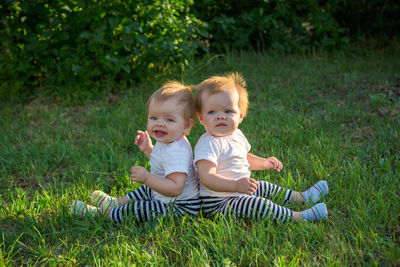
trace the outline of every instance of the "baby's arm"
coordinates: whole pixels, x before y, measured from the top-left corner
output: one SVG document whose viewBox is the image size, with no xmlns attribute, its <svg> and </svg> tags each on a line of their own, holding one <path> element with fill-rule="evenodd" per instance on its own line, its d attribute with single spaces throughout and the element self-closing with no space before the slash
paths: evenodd
<svg viewBox="0 0 400 267">
<path fill-rule="evenodd" d="M 250 170 L 269 170 L 273 169 L 278 171 L 279 172 L 283 169 L 283 164 L 276 158 L 275 157 L 263 158 L 256 156 L 250 153 L 247 154 L 247 159 L 250 165 Z"/>
<path fill-rule="evenodd" d="M 177 197 L 182 193 L 186 179 L 187 174 L 179 172 L 172 173 L 163 178 L 150 173 L 143 167 L 139 166 L 135 166 L 130 169 L 131 173 L 130 177 L 132 181 L 135 181 L 146 185 L 155 191 L 163 195 L 170 197 Z"/>
<path fill-rule="evenodd" d="M 202 184 L 203 184 L 208 188 L 214 191 L 221 192 L 238 192 L 251 195 L 257 188 L 257 181 L 251 178 L 246 178 L 234 179 L 220 175 L 216 173 L 216 168 L 215 164 L 207 160 L 200 160 L 196 162 L 196 164 L 198 170 L 199 178 Z"/>
<path fill-rule="evenodd" d="M 150 155 L 153 149 L 152 141 L 151 140 L 146 130 L 145 132 L 138 130 L 137 133 L 138 134 L 135 139 L 135 145 L 137 145 L 141 151 L 145 154 L 147 158 L 150 158 Z"/>
</svg>

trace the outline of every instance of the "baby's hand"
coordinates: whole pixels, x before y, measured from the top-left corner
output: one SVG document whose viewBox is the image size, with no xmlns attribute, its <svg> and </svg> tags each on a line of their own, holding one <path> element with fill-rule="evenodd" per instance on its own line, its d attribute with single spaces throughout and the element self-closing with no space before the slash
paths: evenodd
<svg viewBox="0 0 400 267">
<path fill-rule="evenodd" d="M 246 194 L 251 195 L 257 190 L 257 181 L 251 178 L 241 178 L 237 180 L 237 192 Z"/>
<path fill-rule="evenodd" d="M 149 150 L 152 146 L 151 140 L 146 130 L 145 132 L 138 130 L 137 133 L 138 134 L 135 139 L 135 145 L 137 145 L 142 152 L 145 152 Z"/>
<path fill-rule="evenodd" d="M 130 175 L 131 181 L 138 182 L 144 184 L 148 178 L 150 174 L 144 167 L 138 166 L 132 166 L 130 170 Z"/>
<path fill-rule="evenodd" d="M 268 170 L 273 169 L 279 172 L 282 170 L 283 166 L 283 165 L 277 158 L 273 157 L 270 157 L 268 158 L 267 159 L 266 169 Z"/>
</svg>

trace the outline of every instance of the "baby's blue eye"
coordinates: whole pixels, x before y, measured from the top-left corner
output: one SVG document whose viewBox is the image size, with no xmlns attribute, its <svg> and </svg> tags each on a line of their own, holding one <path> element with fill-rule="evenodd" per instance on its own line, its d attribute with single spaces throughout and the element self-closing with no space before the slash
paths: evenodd
<svg viewBox="0 0 400 267">
<path fill-rule="evenodd" d="M 209 114 L 215 114 L 215 111 L 212 111 L 212 110 L 207 113 Z"/>
<path fill-rule="evenodd" d="M 174 120 L 172 119 L 166 119 L 170 122 L 174 122 Z"/>
<path fill-rule="evenodd" d="M 155 117 L 150 117 L 150 120 L 157 120 L 157 118 Z"/>
<path fill-rule="evenodd" d="M 234 112 L 231 110 L 226 110 L 225 113 L 228 114 L 232 114 Z"/>
</svg>

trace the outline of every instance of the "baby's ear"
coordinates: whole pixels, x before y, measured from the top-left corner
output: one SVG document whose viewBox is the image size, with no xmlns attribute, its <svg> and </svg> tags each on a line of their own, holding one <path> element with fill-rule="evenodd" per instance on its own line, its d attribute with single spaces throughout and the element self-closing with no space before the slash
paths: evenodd
<svg viewBox="0 0 400 267">
<path fill-rule="evenodd" d="M 198 119 L 201 124 L 204 124 L 202 122 L 202 118 L 201 113 L 197 112 L 196 114 Z"/>
<path fill-rule="evenodd" d="M 191 131 L 189 130 L 193 127 L 194 123 L 194 120 L 193 119 L 189 119 L 186 124 L 185 129 L 187 131 Z"/>
<path fill-rule="evenodd" d="M 192 128 L 194 126 L 195 120 L 193 119 L 189 119 L 190 128 Z"/>
<path fill-rule="evenodd" d="M 243 113 L 240 113 L 240 123 L 241 123 L 244 117 Z"/>
</svg>

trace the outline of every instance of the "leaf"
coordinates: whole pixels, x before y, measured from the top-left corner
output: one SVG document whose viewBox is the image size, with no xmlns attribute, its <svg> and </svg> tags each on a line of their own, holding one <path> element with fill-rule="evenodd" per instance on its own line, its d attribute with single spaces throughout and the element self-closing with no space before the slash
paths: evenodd
<svg viewBox="0 0 400 267">
<path fill-rule="evenodd" d="M 130 73 L 130 67 L 129 67 L 126 65 L 121 65 L 121 67 L 124 71 L 125 69 L 125 72 Z"/>
<path fill-rule="evenodd" d="M 65 5 L 60 8 L 69 12 L 73 12 L 72 11 L 68 5 Z"/>
<path fill-rule="evenodd" d="M 100 43 L 103 43 L 104 39 L 103 40 L 103 35 L 99 33 L 96 33 L 94 36 L 95 40 Z"/>
<path fill-rule="evenodd" d="M 72 71 L 78 73 L 80 73 L 82 71 L 82 67 L 78 65 L 74 65 L 76 64 L 72 65 Z"/>
<path fill-rule="evenodd" d="M 104 57 L 109 61 L 110 61 L 114 63 L 118 63 L 119 61 L 119 59 L 115 57 L 112 57 L 112 56 L 108 54 Z"/>
<path fill-rule="evenodd" d="M 146 36 L 138 35 L 136 37 L 138 41 L 140 44 L 144 44 L 146 42 L 147 38 Z"/>
<path fill-rule="evenodd" d="M 90 37 L 90 33 L 86 32 L 84 32 L 80 34 L 80 37 L 84 39 L 88 39 Z"/>
<path fill-rule="evenodd" d="M 115 29 L 118 24 L 113 18 L 108 18 L 109 26 L 110 24 L 111 29 Z"/>
</svg>

